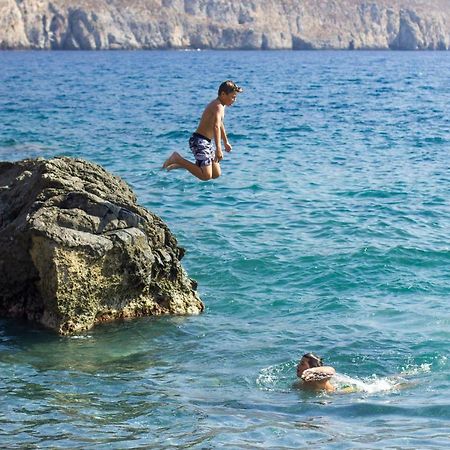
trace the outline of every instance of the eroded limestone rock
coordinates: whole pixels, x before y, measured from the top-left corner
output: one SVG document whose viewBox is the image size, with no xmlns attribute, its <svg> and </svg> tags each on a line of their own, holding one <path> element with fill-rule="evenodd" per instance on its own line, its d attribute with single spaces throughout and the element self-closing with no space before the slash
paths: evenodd
<svg viewBox="0 0 450 450">
<path fill-rule="evenodd" d="M 187 276 L 180 263 L 184 253 L 166 225 L 157 216 L 137 204 L 136 196 L 121 179 L 110 174 L 99 166 L 82 160 L 61 157 L 49 160 L 39 159 L 0 163 L 0 307 L 1 316 L 17 317 L 39 322 L 61 334 L 66 334 L 87 329 L 100 322 L 146 315 L 175 314 L 195 314 L 203 311 L 203 305 L 196 291 L 196 283 Z"/>
</svg>

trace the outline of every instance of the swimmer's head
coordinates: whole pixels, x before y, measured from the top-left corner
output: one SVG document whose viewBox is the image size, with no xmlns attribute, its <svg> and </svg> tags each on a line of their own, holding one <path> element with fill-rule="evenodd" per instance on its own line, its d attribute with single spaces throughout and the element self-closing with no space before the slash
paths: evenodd
<svg viewBox="0 0 450 450">
<path fill-rule="evenodd" d="M 321 358 L 311 353 L 307 353 L 302 356 L 302 357 L 300 361 L 297 366 L 297 376 L 300 377 L 306 369 L 323 366 L 323 363 Z"/>
</svg>

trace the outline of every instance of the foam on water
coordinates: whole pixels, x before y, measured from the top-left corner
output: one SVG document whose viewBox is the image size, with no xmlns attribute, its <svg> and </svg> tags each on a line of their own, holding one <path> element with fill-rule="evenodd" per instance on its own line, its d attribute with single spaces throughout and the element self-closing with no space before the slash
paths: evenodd
<svg viewBox="0 0 450 450">
<path fill-rule="evenodd" d="M 400 383 L 405 382 L 400 378 L 379 378 L 375 375 L 368 379 L 362 380 L 345 375 L 337 373 L 333 379 L 335 382 L 337 390 L 341 390 L 345 391 L 346 387 L 355 388 L 355 392 L 362 392 L 372 394 L 388 391 L 391 391 L 399 388 Z"/>
</svg>

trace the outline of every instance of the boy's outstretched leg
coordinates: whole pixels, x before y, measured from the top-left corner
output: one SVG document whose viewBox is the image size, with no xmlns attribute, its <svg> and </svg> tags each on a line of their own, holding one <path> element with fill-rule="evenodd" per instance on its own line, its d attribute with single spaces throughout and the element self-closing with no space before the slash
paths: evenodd
<svg viewBox="0 0 450 450">
<path fill-rule="evenodd" d="M 183 168 L 187 170 L 192 174 L 201 180 L 206 181 L 210 180 L 213 176 L 212 170 L 212 166 L 206 166 L 200 167 L 184 158 L 177 152 L 173 152 L 171 156 L 164 162 L 163 167 L 168 170 Z"/>
<path fill-rule="evenodd" d="M 168 170 L 168 171 L 180 168 L 182 168 L 183 167 L 179 164 L 175 162 L 174 162 L 177 156 L 182 157 L 177 152 L 173 152 L 171 156 L 165 161 L 162 167 L 164 169 Z"/>
</svg>

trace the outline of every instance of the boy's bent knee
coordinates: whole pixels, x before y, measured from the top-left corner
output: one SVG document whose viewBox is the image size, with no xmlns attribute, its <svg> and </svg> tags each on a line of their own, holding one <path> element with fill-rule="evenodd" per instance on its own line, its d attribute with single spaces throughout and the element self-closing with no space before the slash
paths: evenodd
<svg viewBox="0 0 450 450">
<path fill-rule="evenodd" d="M 221 169 L 219 164 L 217 163 L 213 163 L 212 170 L 212 178 L 214 179 L 218 178 L 221 174 Z"/>
<path fill-rule="evenodd" d="M 202 168 L 201 173 L 199 177 L 202 181 L 207 181 L 213 178 L 212 170 L 210 166 L 206 166 Z"/>
</svg>

